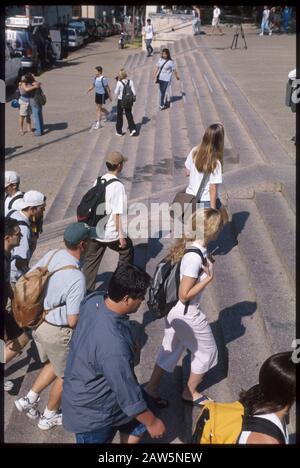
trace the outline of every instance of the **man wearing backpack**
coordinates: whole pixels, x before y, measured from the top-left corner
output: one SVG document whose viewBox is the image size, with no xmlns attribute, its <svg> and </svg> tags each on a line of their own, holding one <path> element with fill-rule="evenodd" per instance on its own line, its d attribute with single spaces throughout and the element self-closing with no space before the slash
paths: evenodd
<svg viewBox="0 0 300 468">
<path fill-rule="evenodd" d="M 128 123 L 130 134 L 132 136 L 136 135 L 137 130 L 132 114 L 132 108 L 134 103 L 136 99 L 136 95 L 133 83 L 133 81 L 128 79 L 126 71 L 123 69 L 121 69 L 118 76 L 118 82 L 116 88 L 114 92 L 116 97 L 118 101 L 117 106 L 117 112 L 116 135 L 122 137 L 123 135 L 122 131 L 123 123 L 123 110 L 125 113 Z"/>
<path fill-rule="evenodd" d="M 17 200 L 22 199 L 24 194 L 19 188 L 20 184 L 20 176 L 14 171 L 5 171 L 5 217 L 12 210 L 17 209 Z"/>
<path fill-rule="evenodd" d="M 49 252 L 31 269 L 29 273 L 40 267 L 47 267 L 48 272 L 53 273 L 48 280 L 43 301 L 43 309 L 46 313 L 45 318 L 38 327 L 33 330 L 32 335 L 38 349 L 41 362 L 45 364 L 27 395 L 15 401 L 15 405 L 19 412 L 23 412 L 31 419 L 36 419 L 40 416 L 38 426 L 43 431 L 62 424 L 62 416 L 59 410 L 62 392 L 64 372 L 72 333 L 77 324 L 80 304 L 86 293 L 84 274 L 80 271 L 80 262 L 86 248 L 91 232 L 90 227 L 84 223 L 73 223 L 67 227 L 64 233 L 65 249 Z M 40 415 L 37 406 L 40 399 L 40 393 L 52 383 L 47 405 L 43 414 Z"/>
<path fill-rule="evenodd" d="M 125 214 L 126 206 L 126 196 L 124 187 L 118 177 L 123 168 L 123 164 L 128 160 L 119 152 L 115 151 L 108 155 L 106 162 L 108 172 L 102 176 L 100 180 L 103 179 L 107 182 L 105 190 L 104 200 L 105 204 L 105 212 L 108 218 L 102 230 L 98 222 L 96 229 L 95 237 L 89 240 L 86 253 L 85 253 L 83 270 L 86 278 L 87 290 L 92 291 L 95 289 L 96 279 L 99 267 L 106 248 L 107 247 L 115 251 L 119 252 L 119 265 L 124 264 L 133 263 L 133 257 L 134 251 L 131 239 L 124 234 L 122 227 L 121 216 Z M 99 179 L 97 179 L 94 184 L 95 187 Z"/>
<path fill-rule="evenodd" d="M 10 214 L 8 214 L 9 217 L 18 221 L 21 229 L 22 238 L 19 246 L 15 247 L 12 253 L 13 257 L 11 265 L 11 282 L 14 283 L 29 270 L 29 262 L 36 247 L 37 238 L 32 229 L 31 223 L 34 219 L 36 221 L 42 218 L 46 205 L 46 197 L 40 192 L 32 190 L 25 193 L 22 199 L 18 201 L 18 211 L 14 211 Z"/>
</svg>

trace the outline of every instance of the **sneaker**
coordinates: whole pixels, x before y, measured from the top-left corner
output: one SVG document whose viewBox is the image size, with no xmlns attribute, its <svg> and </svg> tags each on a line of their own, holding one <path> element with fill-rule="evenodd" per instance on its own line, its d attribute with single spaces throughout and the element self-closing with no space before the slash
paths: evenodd
<svg viewBox="0 0 300 468">
<path fill-rule="evenodd" d="M 132 136 L 136 134 L 137 132 L 135 129 L 131 131 L 130 135 Z"/>
<path fill-rule="evenodd" d="M 96 121 L 93 127 L 94 129 L 98 129 L 101 128 L 100 122 L 98 121 Z"/>
<path fill-rule="evenodd" d="M 260 32 L 259 36 L 263 36 L 265 34 L 261 33 Z"/>
<path fill-rule="evenodd" d="M 270 37 L 272 35 L 272 31 L 270 31 L 269 34 Z"/>
<path fill-rule="evenodd" d="M 31 419 L 37 419 L 39 416 L 39 412 L 37 408 L 38 403 L 40 399 L 40 397 L 38 398 L 36 402 L 32 403 L 30 401 L 27 397 L 22 397 L 14 402 L 14 403 L 16 407 L 19 412 L 25 412 L 26 415 Z"/>
<path fill-rule="evenodd" d="M 58 412 L 56 412 L 52 417 L 48 418 L 47 418 L 43 415 L 41 415 L 39 420 L 38 425 L 39 429 L 44 430 L 48 430 L 56 426 L 61 426 L 62 424 L 62 413 Z"/>
<path fill-rule="evenodd" d="M 12 390 L 14 385 L 12 381 L 8 380 L 5 380 L 4 383 L 4 391 L 10 391 Z"/>
<path fill-rule="evenodd" d="M 116 136 L 122 137 L 123 135 L 117 132 L 116 133 L 115 132 Z"/>
</svg>

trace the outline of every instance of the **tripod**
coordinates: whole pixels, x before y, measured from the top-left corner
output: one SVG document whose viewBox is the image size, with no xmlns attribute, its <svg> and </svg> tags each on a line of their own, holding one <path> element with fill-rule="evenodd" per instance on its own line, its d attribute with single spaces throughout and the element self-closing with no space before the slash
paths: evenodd
<svg viewBox="0 0 300 468">
<path fill-rule="evenodd" d="M 231 49 L 233 49 L 233 45 L 235 49 L 237 48 L 238 38 L 239 38 L 239 34 L 241 34 L 241 36 L 244 41 L 244 48 L 247 49 L 247 46 L 244 32 L 242 24 L 235 26 L 235 30 L 232 43 L 231 45 Z"/>
</svg>

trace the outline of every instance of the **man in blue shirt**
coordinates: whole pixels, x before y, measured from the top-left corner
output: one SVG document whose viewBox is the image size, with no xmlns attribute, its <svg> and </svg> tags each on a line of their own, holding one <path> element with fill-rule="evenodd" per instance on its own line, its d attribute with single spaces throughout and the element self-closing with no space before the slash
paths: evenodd
<svg viewBox="0 0 300 468">
<path fill-rule="evenodd" d="M 97 119 L 93 126 L 94 129 L 98 129 L 101 128 L 101 118 L 104 113 L 106 117 L 102 120 L 107 122 L 109 113 L 104 106 L 105 102 L 108 97 L 112 102 L 110 86 L 109 87 L 107 78 L 103 76 L 103 70 L 101 66 L 97 66 L 95 69 L 96 71 L 96 75 L 93 81 L 92 86 L 88 89 L 87 94 L 95 88 L 95 93 L 96 115 Z"/>
<path fill-rule="evenodd" d="M 136 312 L 144 299 L 150 280 L 149 275 L 138 267 L 129 264 L 119 266 L 111 278 L 108 289 L 108 295 L 104 296 L 96 292 L 86 298 L 80 309 L 80 319 L 70 344 L 70 350 L 65 371 L 62 402 L 63 424 L 65 430 L 76 433 L 76 443 L 110 443 L 119 429 L 121 443 L 138 443 L 144 431 L 148 431 L 152 438 L 161 438 L 165 432 L 165 425 L 148 408 L 145 394 L 139 384 L 134 373 L 134 354 L 135 346 L 129 326 L 128 315 Z"/>
</svg>

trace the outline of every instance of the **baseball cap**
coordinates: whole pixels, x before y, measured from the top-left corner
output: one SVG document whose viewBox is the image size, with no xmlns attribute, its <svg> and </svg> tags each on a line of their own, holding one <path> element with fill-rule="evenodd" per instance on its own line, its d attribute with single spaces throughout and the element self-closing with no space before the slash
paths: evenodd
<svg viewBox="0 0 300 468">
<path fill-rule="evenodd" d="M 71 224 L 65 229 L 64 234 L 64 240 L 69 243 L 75 245 L 79 244 L 80 241 L 85 240 L 90 238 L 91 234 L 91 228 L 86 223 L 80 222 L 76 222 Z"/>
<path fill-rule="evenodd" d="M 113 151 L 107 156 L 106 161 L 113 165 L 115 165 L 119 164 L 128 160 L 128 158 L 126 158 L 118 151 Z"/>
<path fill-rule="evenodd" d="M 12 184 L 15 184 L 20 182 L 20 178 L 18 174 L 14 171 L 5 171 L 5 188 Z"/>
<path fill-rule="evenodd" d="M 44 194 L 38 191 L 32 190 L 30 190 L 25 193 L 22 200 L 18 203 L 18 210 L 22 210 L 28 207 L 34 207 L 42 205 L 45 203 L 45 198 Z"/>
</svg>

